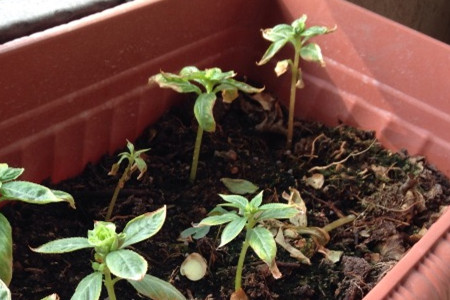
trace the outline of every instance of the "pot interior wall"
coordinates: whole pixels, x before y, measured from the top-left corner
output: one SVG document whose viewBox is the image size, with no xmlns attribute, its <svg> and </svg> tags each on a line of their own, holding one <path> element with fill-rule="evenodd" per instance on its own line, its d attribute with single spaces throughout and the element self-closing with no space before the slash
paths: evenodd
<svg viewBox="0 0 450 300">
<path fill-rule="evenodd" d="M 341 122 L 377 132 L 377 136 L 384 145 L 394 150 L 405 148 L 412 154 L 423 154 L 444 173 L 450 176 L 450 121 L 449 84 L 450 47 L 444 44 L 341 0 L 224 0 L 208 1 L 144 0 L 131 2 L 71 23 L 50 29 L 0 46 L 0 67 L 1 131 L 0 162 L 26 167 L 24 179 L 40 182 L 48 178 L 56 182 L 80 173 L 88 162 L 94 162 L 107 152 L 111 153 L 125 145 L 125 139 L 134 140 L 145 127 L 156 121 L 167 108 L 182 98 L 171 91 L 147 86 L 148 77 L 160 70 L 175 71 L 186 65 L 205 67 L 218 66 L 225 70 L 234 69 L 238 73 L 264 85 L 286 103 L 289 75 L 277 79 L 273 72 L 275 62 L 259 68 L 255 65 L 269 44 L 261 38 L 260 29 L 282 22 L 289 23 L 303 13 L 309 14 L 309 23 L 339 27 L 335 33 L 317 39 L 325 56 L 327 68 L 306 63 L 302 66 L 307 86 L 298 93 L 296 116 L 333 125 Z M 434 240 L 422 248 L 414 247 L 420 252 L 433 246 Z M 287 50 L 281 55 L 290 55 L 292 51 Z"/>
</svg>

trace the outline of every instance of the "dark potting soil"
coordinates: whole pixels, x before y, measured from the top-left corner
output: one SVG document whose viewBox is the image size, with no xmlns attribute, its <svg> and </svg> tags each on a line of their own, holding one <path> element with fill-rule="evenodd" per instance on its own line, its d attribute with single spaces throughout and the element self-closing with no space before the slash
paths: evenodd
<svg viewBox="0 0 450 300">
<path fill-rule="evenodd" d="M 243 274 L 243 287 L 251 299 L 361 299 L 405 253 L 440 215 L 444 206 L 449 205 L 449 181 L 420 157 L 409 157 L 405 152 L 393 153 L 385 149 L 375 140 L 374 133 L 357 130 L 343 125 L 331 128 L 316 123 L 297 121 L 293 150 L 287 152 L 285 148 L 284 126 L 285 113 L 274 99 L 266 95 L 255 100 L 243 95 L 230 106 L 217 102 L 215 114 L 218 125 L 215 134 L 204 133 L 197 179 L 193 185 L 187 180 L 191 161 L 196 131 L 196 123 L 188 107 L 176 107 L 162 117 L 158 123 L 148 128 L 135 143 L 136 149 L 151 148 L 144 156 L 149 168 L 141 180 L 131 179 L 120 193 L 113 215 L 120 232 L 124 224 L 134 217 L 167 205 L 167 218 L 162 230 L 149 240 L 134 245 L 133 249 L 145 257 L 149 263 L 149 273 L 172 283 L 189 299 L 228 299 L 233 290 L 235 271 L 243 234 L 223 248 L 218 248 L 218 228 L 214 228 L 205 238 L 188 243 L 179 239 L 180 232 L 205 217 L 210 210 L 221 201 L 217 193 L 229 193 L 219 179 L 226 177 L 245 179 L 255 183 L 264 193 L 264 202 L 286 202 L 281 195 L 292 187 L 298 189 L 307 206 L 308 225 L 322 227 L 342 216 L 355 214 L 355 220 L 330 232 L 330 240 L 325 248 L 344 252 L 339 262 L 332 263 L 319 253 L 312 238 L 306 235 L 292 243 L 310 257 L 311 265 L 301 264 L 278 245 L 277 264 L 284 277 L 274 280 L 265 265 L 249 249 Z M 35 254 L 29 249 L 58 238 L 85 236 L 95 220 L 103 220 L 118 177 L 106 175 L 118 156 L 106 156 L 97 164 L 88 165 L 80 176 L 52 186 L 73 194 L 78 209 L 72 210 L 65 204 L 38 206 L 18 203 L 8 206 L 2 211 L 11 222 L 14 242 L 14 276 L 10 287 L 14 299 L 39 299 L 55 292 L 63 299 L 70 299 L 79 281 L 91 272 L 92 251 L 84 250 L 58 255 Z M 187 253 L 200 252 L 208 262 L 208 273 L 204 279 L 193 283 L 180 274 L 179 267 Z M 119 281 L 116 286 L 118 299 L 141 299 L 125 281 Z M 323 185 L 313 180 L 321 177 L 325 179 Z M 103 292 L 101 300 L 108 297 Z"/>
</svg>

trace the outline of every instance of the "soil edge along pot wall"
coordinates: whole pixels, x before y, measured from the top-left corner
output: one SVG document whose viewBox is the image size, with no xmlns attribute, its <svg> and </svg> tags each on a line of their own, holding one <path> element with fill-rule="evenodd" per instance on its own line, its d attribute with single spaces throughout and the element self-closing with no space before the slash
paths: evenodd
<svg viewBox="0 0 450 300">
<path fill-rule="evenodd" d="M 320 121 L 332 126 L 339 122 L 376 131 L 379 139 L 385 146 L 394 150 L 405 148 L 412 154 L 423 155 L 446 175 L 450 175 L 450 107 L 448 101 L 450 89 L 447 83 L 450 63 L 450 47 L 400 25 L 341 0 L 248 0 L 188 1 L 163 0 L 131 2 L 79 20 L 0 45 L 0 97 L 2 101 L 0 127 L 2 138 L 0 161 L 26 168 L 25 179 L 39 182 L 49 177 L 56 182 L 78 174 L 88 162 L 92 162 L 124 145 L 126 138 L 134 140 L 145 127 L 156 120 L 178 98 L 171 91 L 146 86 L 148 76 L 161 70 L 178 71 L 183 65 L 218 66 L 225 70 L 234 69 L 238 74 L 266 84 L 267 89 L 287 100 L 288 78 L 274 78 L 272 64 L 257 68 L 256 63 L 268 45 L 260 36 L 260 29 L 279 23 L 288 23 L 306 12 L 312 24 L 337 25 L 338 30 L 325 38 L 318 38 L 328 67 L 322 68 L 309 64 L 303 66 L 306 88 L 299 91 L 296 112 L 299 117 Z M 426 234 L 368 295 L 365 299 L 450 299 L 450 210 L 446 211 Z"/>
</svg>

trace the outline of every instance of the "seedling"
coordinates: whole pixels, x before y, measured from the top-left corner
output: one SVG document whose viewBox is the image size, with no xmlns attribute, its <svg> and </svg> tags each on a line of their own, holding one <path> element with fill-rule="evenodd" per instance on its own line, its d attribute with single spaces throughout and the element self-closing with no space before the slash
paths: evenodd
<svg viewBox="0 0 450 300">
<path fill-rule="evenodd" d="M 170 88 L 180 93 L 189 93 L 193 92 L 197 94 L 194 106 L 194 112 L 198 125 L 197 134 L 191 168 L 189 178 L 191 182 L 195 181 L 196 177 L 199 156 L 203 133 L 204 131 L 209 132 L 214 132 L 216 128 L 216 123 L 213 114 L 213 108 L 217 99 L 216 93 L 221 92 L 224 103 L 230 103 L 238 97 L 238 90 L 247 93 L 256 93 L 261 92 L 264 88 L 259 89 L 242 82 L 232 79 L 237 74 L 233 71 L 223 72 L 218 68 L 213 68 L 201 70 L 193 66 L 187 66 L 182 69 L 179 74 L 161 72 L 149 78 L 149 84 L 157 83 L 162 88 Z"/>
<path fill-rule="evenodd" d="M 32 182 L 15 180 L 24 172 L 24 168 L 12 168 L 4 163 L 0 163 L 0 202 L 5 201 L 20 201 L 35 204 L 43 204 L 59 202 L 67 202 L 73 208 L 75 208 L 75 203 L 73 198 L 70 194 L 57 190 L 52 190 L 44 186 Z M 8 286 L 12 278 L 12 232 L 10 224 L 4 215 L 0 214 L 0 300 L 11 300 L 11 295 Z"/>
<path fill-rule="evenodd" d="M 106 216 L 106 220 L 110 220 L 117 198 L 120 191 L 124 186 L 126 182 L 130 179 L 132 174 L 137 170 L 139 170 L 138 180 L 142 178 L 143 174 L 147 171 L 147 167 L 146 163 L 142 157 L 141 159 L 141 154 L 150 150 L 151 149 L 145 149 L 136 151 L 133 144 L 127 140 L 127 147 L 130 152 L 123 152 L 119 154 L 119 161 L 112 166 L 111 171 L 107 174 L 112 176 L 116 175 L 119 170 L 120 164 L 127 159 L 128 163 L 122 175 L 117 184 L 110 202 L 107 212 Z"/>
<path fill-rule="evenodd" d="M 294 62 L 290 59 L 286 59 L 278 62 L 275 69 L 277 76 L 284 74 L 290 66 L 291 76 L 290 97 L 288 123 L 287 142 L 287 149 L 291 149 L 293 136 L 294 113 L 296 94 L 296 88 L 303 88 L 304 84 L 301 70 L 299 66 L 300 57 L 306 61 L 316 62 L 325 67 L 321 49 L 318 44 L 307 41 L 313 37 L 326 34 L 334 31 L 337 27 L 331 28 L 323 26 L 316 26 L 306 27 L 306 22 L 307 16 L 305 15 L 296 20 L 290 25 L 286 24 L 279 24 L 274 27 L 263 30 L 262 34 L 264 38 L 272 43 L 268 48 L 261 59 L 257 64 L 262 65 L 266 63 L 288 43 L 291 43 L 294 48 Z"/>
<path fill-rule="evenodd" d="M 280 278 L 281 274 L 275 262 L 276 252 L 276 243 L 272 234 L 268 229 L 262 226 L 255 226 L 266 220 L 273 219 L 287 219 L 295 216 L 298 212 L 297 208 L 289 204 L 277 203 L 262 204 L 263 192 L 259 192 L 250 202 L 244 197 L 239 195 L 219 195 L 226 203 L 219 204 L 220 210 L 216 210 L 217 212 L 221 211 L 223 213 L 207 216 L 195 227 L 200 228 L 204 226 L 215 226 L 228 223 L 224 228 L 221 234 L 221 239 L 219 247 L 223 247 L 237 237 L 241 231 L 245 230 L 245 239 L 239 256 L 235 279 L 235 293 L 242 293 L 242 274 L 245 257 L 249 247 L 251 247 L 260 259 L 267 264 L 274 278 Z M 228 211 L 222 207 L 230 207 L 238 210 Z"/>
<path fill-rule="evenodd" d="M 88 238 L 80 237 L 64 238 L 50 242 L 31 250 L 41 253 L 65 253 L 87 248 L 95 248 L 94 261 L 92 265 L 94 272 L 82 279 L 78 285 L 71 299 L 76 300 L 82 299 L 91 300 L 98 300 L 100 296 L 103 282 L 108 294 L 109 300 L 116 300 L 114 285 L 120 280 L 125 279 L 133 286 L 138 293 L 152 299 L 162 299 L 185 300 L 184 296 L 171 284 L 151 275 L 147 274 L 148 263 L 140 254 L 126 248 L 151 237 L 161 229 L 166 217 L 166 206 L 155 211 L 138 216 L 127 223 L 122 233 L 116 233 L 116 227 L 113 223 L 100 221 L 96 222 L 93 230 L 88 230 Z"/>
</svg>

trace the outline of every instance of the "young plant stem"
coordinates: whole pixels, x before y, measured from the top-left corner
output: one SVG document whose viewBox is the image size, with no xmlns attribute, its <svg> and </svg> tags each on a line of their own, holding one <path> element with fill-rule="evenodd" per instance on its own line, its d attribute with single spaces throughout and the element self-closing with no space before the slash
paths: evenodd
<svg viewBox="0 0 450 300">
<path fill-rule="evenodd" d="M 325 231 L 328 232 L 346 224 L 353 221 L 356 218 L 355 215 L 348 215 L 344 217 L 342 217 L 323 227 L 321 228 Z"/>
<path fill-rule="evenodd" d="M 292 77 L 291 78 L 290 96 L 289 111 L 288 122 L 287 143 L 286 147 L 289 151 L 292 147 L 293 134 L 294 122 L 294 116 L 295 104 L 296 96 L 297 82 L 299 78 L 299 60 L 300 56 L 296 48 L 294 57 L 294 61 L 292 65 L 291 72 Z"/>
<path fill-rule="evenodd" d="M 249 231 L 247 231 L 246 236 L 246 238 L 241 249 L 240 255 L 238 261 L 235 278 L 235 291 L 237 291 L 241 288 L 242 280 L 243 265 L 245 260 L 246 253 L 250 244 L 249 245 L 249 240 L 248 235 L 249 237 Z"/>
<path fill-rule="evenodd" d="M 111 217 L 118 195 L 120 191 L 124 186 L 129 177 L 129 173 L 132 166 L 133 162 L 130 162 L 124 171 L 116 186 L 107 211 L 106 217 L 106 221 L 109 221 Z"/>
<path fill-rule="evenodd" d="M 196 177 L 197 170 L 199 157 L 202 140 L 203 132 L 203 130 L 199 124 L 197 131 L 196 141 L 195 143 L 193 157 L 190 173 L 189 179 L 191 183 L 195 181 Z"/>
<path fill-rule="evenodd" d="M 250 245 L 250 235 L 251 231 L 256 224 L 256 222 L 253 216 L 252 216 L 248 219 L 246 227 L 246 233 L 245 240 L 241 249 L 240 255 L 238 261 L 235 278 L 235 289 L 236 293 L 240 288 L 241 290 L 242 280 L 243 264 L 244 264 L 246 253 Z"/>
<path fill-rule="evenodd" d="M 108 268 L 104 268 L 106 269 L 104 273 L 105 277 L 105 279 L 104 284 L 107 290 L 109 300 L 116 300 L 116 297 L 114 287 L 115 282 L 112 279 L 111 274 Z"/>
</svg>

